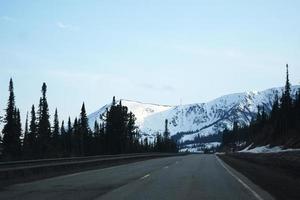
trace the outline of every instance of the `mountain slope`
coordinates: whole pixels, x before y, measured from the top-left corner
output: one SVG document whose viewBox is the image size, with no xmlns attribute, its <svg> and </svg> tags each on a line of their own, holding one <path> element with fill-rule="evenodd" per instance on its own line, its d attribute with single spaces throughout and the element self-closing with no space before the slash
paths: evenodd
<svg viewBox="0 0 300 200">
<path fill-rule="evenodd" d="M 197 135 L 204 136 L 215 134 L 227 128 L 231 129 L 235 120 L 241 125 L 249 124 L 252 118 L 256 115 L 258 106 L 264 106 L 266 111 L 270 111 L 275 95 L 281 96 L 283 88 L 273 88 L 260 92 L 248 92 L 226 95 L 206 103 L 200 103 L 176 106 L 170 106 L 144 103 L 126 100 L 122 100 L 122 104 L 128 107 L 128 109 L 134 113 L 137 119 L 137 124 L 141 130 L 142 136 L 151 139 L 159 132 L 163 132 L 164 126 L 164 120 L 168 118 L 171 135 L 176 135 L 183 142 L 188 141 L 192 141 Z M 105 114 L 106 110 L 111 105 L 109 104 L 102 107 L 102 108 L 88 116 L 90 125 L 92 128 L 95 120 L 100 121 L 100 116 Z M 300 87 L 300 86 L 292 86 L 292 94 L 293 96 Z"/>
</svg>

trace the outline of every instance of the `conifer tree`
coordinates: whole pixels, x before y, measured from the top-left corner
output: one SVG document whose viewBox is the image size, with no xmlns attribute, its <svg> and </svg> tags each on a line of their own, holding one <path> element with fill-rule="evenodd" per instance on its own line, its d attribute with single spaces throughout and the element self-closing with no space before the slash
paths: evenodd
<svg viewBox="0 0 300 200">
<path fill-rule="evenodd" d="M 281 99 L 281 106 L 283 109 L 287 109 L 287 112 L 290 108 L 291 109 L 292 102 L 291 93 L 291 85 L 289 81 L 289 75 L 288 64 L 286 64 L 286 80 L 284 92 Z"/>
<path fill-rule="evenodd" d="M 54 119 L 53 126 L 52 137 L 54 138 L 58 138 L 59 136 L 59 122 L 57 109 L 55 110 Z"/>
<path fill-rule="evenodd" d="M 100 128 L 98 123 L 97 120 L 95 120 L 94 125 L 94 135 L 95 137 L 99 135 L 100 135 Z"/>
<path fill-rule="evenodd" d="M 93 154 L 97 154 L 97 155 L 102 153 L 103 144 L 102 141 L 102 136 L 101 129 L 99 124 L 96 119 L 94 125 L 94 135 L 92 144 L 92 148 Z"/>
<path fill-rule="evenodd" d="M 115 96 L 113 96 L 112 106 L 115 106 L 116 104 Z"/>
<path fill-rule="evenodd" d="M 15 111 L 16 118 L 16 122 L 17 134 L 21 136 L 22 136 L 22 127 L 20 114 L 20 110 L 16 108 Z"/>
<path fill-rule="evenodd" d="M 24 141 L 26 137 L 28 137 L 29 132 L 28 125 L 28 111 L 26 115 L 25 125 L 24 136 Z"/>
<path fill-rule="evenodd" d="M 37 129 L 38 131 L 35 109 L 34 105 L 32 105 L 31 114 L 31 119 L 29 127 L 28 143 L 29 149 L 30 147 L 29 156 L 27 157 L 37 157 L 38 152 L 37 139 Z"/>
<path fill-rule="evenodd" d="M 51 129 L 49 120 L 50 116 L 49 115 L 49 111 L 46 94 L 47 90 L 47 87 L 45 83 L 43 83 L 42 88 L 42 96 L 40 99 L 39 112 L 39 116 L 37 140 L 38 145 L 39 157 L 43 158 L 45 157 L 49 157 L 51 152 L 51 146 L 50 141 L 51 137 Z"/>
<path fill-rule="evenodd" d="M 28 126 L 28 111 L 26 115 L 25 128 L 24 134 L 23 145 L 23 157 L 28 158 L 30 156 L 31 152 L 30 153 L 32 146 L 30 146 L 29 141 L 30 138 Z"/>
<path fill-rule="evenodd" d="M 61 150 L 60 143 L 59 126 L 59 122 L 57 109 L 55 109 L 54 119 L 53 124 L 51 138 L 52 143 L 51 148 L 51 153 L 55 155 L 56 156 L 58 155 Z"/>
<path fill-rule="evenodd" d="M 68 155 L 68 151 L 67 144 L 68 143 L 67 138 L 67 134 L 65 129 L 64 120 L 63 120 L 61 124 L 60 133 L 60 137 L 61 135 L 59 142 L 60 140 L 60 144 L 61 150 L 64 156 Z"/>
<path fill-rule="evenodd" d="M 276 94 L 274 100 L 272 107 L 271 113 L 270 116 L 271 120 L 273 124 L 274 125 L 275 125 L 277 118 L 278 120 L 279 108 L 279 101 L 278 94 Z"/>
<path fill-rule="evenodd" d="M 69 116 L 68 121 L 68 125 L 66 137 L 67 153 L 67 155 L 71 155 L 72 151 L 72 126 L 71 119 Z"/>
<path fill-rule="evenodd" d="M 170 133 L 168 127 L 168 121 L 169 120 L 165 119 L 165 128 L 164 132 L 163 136 L 164 134 L 164 139 L 169 139 L 170 135 Z"/>
<path fill-rule="evenodd" d="M 15 105 L 15 101 L 14 88 L 12 79 L 10 79 L 9 86 L 9 97 L 7 105 L 6 112 L 4 120 L 4 127 L 2 131 L 3 137 L 3 154 L 4 158 L 10 160 L 14 160 L 20 158 L 21 154 L 21 139 L 20 141 L 21 132 L 19 126 L 20 125 L 19 121 L 20 119 L 17 112 Z"/>
<path fill-rule="evenodd" d="M 281 106 L 280 104 L 281 109 L 279 125 L 279 128 L 281 132 L 281 137 L 283 137 L 286 135 L 291 124 L 292 118 L 292 111 L 291 113 L 292 106 L 291 89 L 291 85 L 289 81 L 289 77 L 288 64 L 286 66 L 286 80 L 285 89 L 281 98 Z"/>
<path fill-rule="evenodd" d="M 79 128 L 80 140 L 80 153 L 81 155 L 85 155 L 88 148 L 88 141 L 89 131 L 88 120 L 85 107 L 85 106 L 84 102 L 81 109 L 80 118 Z"/>
<path fill-rule="evenodd" d="M 127 132 L 128 144 L 127 151 L 131 152 L 137 150 L 134 148 L 136 148 L 134 144 L 135 144 L 138 136 L 137 128 L 135 124 L 136 119 L 133 113 L 131 111 L 128 115 Z"/>
<path fill-rule="evenodd" d="M 80 136 L 79 127 L 79 123 L 77 118 L 75 118 L 74 121 L 73 125 L 72 138 L 72 154 L 77 156 L 80 155 Z"/>
</svg>

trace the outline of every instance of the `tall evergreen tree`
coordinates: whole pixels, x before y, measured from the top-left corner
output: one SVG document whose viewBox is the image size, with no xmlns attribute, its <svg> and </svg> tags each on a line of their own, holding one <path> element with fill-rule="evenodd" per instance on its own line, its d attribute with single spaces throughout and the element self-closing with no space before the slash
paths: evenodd
<svg viewBox="0 0 300 200">
<path fill-rule="evenodd" d="M 81 154 L 80 149 L 81 140 L 80 139 L 80 125 L 79 127 L 80 122 L 76 117 L 74 120 L 72 132 L 72 155 L 79 156 Z"/>
<path fill-rule="evenodd" d="M 276 123 L 277 119 L 278 119 L 279 109 L 279 101 L 278 94 L 276 94 L 274 100 L 272 107 L 271 114 L 270 113 L 271 120 L 273 124 Z"/>
<path fill-rule="evenodd" d="M 38 129 L 37 124 L 37 120 L 36 116 L 35 109 L 34 105 L 32 105 L 31 114 L 31 119 L 29 127 L 28 145 L 30 149 L 29 156 L 30 157 L 37 157 L 38 152 L 37 139 Z"/>
<path fill-rule="evenodd" d="M 96 136 L 100 135 L 100 128 L 98 123 L 97 120 L 95 120 L 94 125 L 94 136 Z"/>
<path fill-rule="evenodd" d="M 164 138 L 165 139 L 169 139 L 170 135 L 170 133 L 168 127 L 168 121 L 169 120 L 165 119 L 165 129 L 163 134 Z"/>
<path fill-rule="evenodd" d="M 67 133 L 65 129 L 64 119 L 61 124 L 60 133 L 60 141 L 59 139 L 62 154 L 64 155 L 62 156 L 66 156 L 68 155 L 68 151 L 67 142 L 68 144 L 67 137 Z"/>
<path fill-rule="evenodd" d="M 66 149 L 67 155 L 71 155 L 72 151 L 72 126 L 71 119 L 69 116 L 68 121 L 68 126 L 66 135 L 65 139 L 66 137 L 66 145 L 67 151 Z"/>
<path fill-rule="evenodd" d="M 94 135 L 92 143 L 92 148 L 93 154 L 96 154 L 97 155 L 102 153 L 103 145 L 102 138 L 103 140 L 102 135 L 99 123 L 98 123 L 96 119 L 94 125 Z"/>
<path fill-rule="evenodd" d="M 12 79 L 10 79 L 9 86 L 9 97 L 7 105 L 6 112 L 4 120 L 4 127 L 2 131 L 3 137 L 3 154 L 4 158 L 10 160 L 14 160 L 20 158 L 21 154 L 21 141 L 20 139 L 21 133 L 18 126 L 19 126 L 18 118 L 15 105 L 15 99 L 13 83 Z"/>
<path fill-rule="evenodd" d="M 88 120 L 85 107 L 85 105 L 83 102 L 80 115 L 79 131 L 80 135 L 80 153 L 82 156 L 87 154 L 89 134 L 89 129 Z"/>
<path fill-rule="evenodd" d="M 127 150 L 128 152 L 132 152 L 137 150 L 135 145 L 138 139 L 138 133 L 137 128 L 135 124 L 136 119 L 133 113 L 131 111 L 128 115 L 127 131 L 128 145 Z"/>
<path fill-rule="evenodd" d="M 28 111 L 26 115 L 25 128 L 24 134 L 23 145 L 23 156 L 24 158 L 28 158 L 30 156 L 28 155 L 32 153 L 30 151 L 32 147 L 31 145 L 30 147 L 29 140 L 30 138 L 28 124 Z"/>
<path fill-rule="evenodd" d="M 16 125 L 16 130 L 17 134 L 19 137 L 19 139 L 22 135 L 22 127 L 21 120 L 20 111 L 19 109 L 15 109 Z M 18 147 L 20 148 L 20 158 L 22 155 L 22 146 Z"/>
<path fill-rule="evenodd" d="M 116 104 L 115 96 L 113 96 L 112 106 L 115 106 Z"/>
<path fill-rule="evenodd" d="M 292 111 L 291 113 L 292 107 L 291 89 L 291 85 L 289 81 L 289 77 L 288 64 L 286 66 L 286 80 L 285 89 L 282 95 L 281 100 L 281 106 L 280 104 L 281 109 L 279 125 L 279 129 L 281 133 L 281 137 L 284 137 L 287 133 L 292 121 L 293 121 L 292 116 Z"/>
<path fill-rule="evenodd" d="M 25 139 L 28 135 L 29 134 L 28 123 L 28 111 L 26 115 L 25 125 L 24 136 L 24 141 Z"/>
<path fill-rule="evenodd" d="M 291 93 L 291 85 L 289 79 L 289 73 L 288 64 L 286 64 L 286 80 L 285 87 L 281 100 L 281 106 L 283 109 L 287 109 L 287 112 L 290 108 L 291 109 L 292 102 Z"/>
<path fill-rule="evenodd" d="M 50 116 L 49 115 L 49 111 L 46 94 L 47 90 L 47 86 L 46 83 L 43 83 L 42 88 L 42 96 L 40 100 L 39 111 L 39 116 L 37 140 L 38 143 L 39 157 L 43 158 L 45 157 L 49 157 L 51 152 L 51 146 L 50 142 L 51 138 L 51 129 L 49 120 Z"/>
<path fill-rule="evenodd" d="M 59 126 L 59 122 L 57 109 L 55 109 L 54 119 L 53 124 L 51 138 L 52 143 L 51 146 L 51 153 L 55 155 L 53 156 L 57 156 L 60 153 L 61 149 L 60 143 Z"/>
<path fill-rule="evenodd" d="M 55 111 L 53 125 L 52 137 L 54 138 L 58 138 L 59 136 L 59 122 L 57 108 Z"/>
</svg>

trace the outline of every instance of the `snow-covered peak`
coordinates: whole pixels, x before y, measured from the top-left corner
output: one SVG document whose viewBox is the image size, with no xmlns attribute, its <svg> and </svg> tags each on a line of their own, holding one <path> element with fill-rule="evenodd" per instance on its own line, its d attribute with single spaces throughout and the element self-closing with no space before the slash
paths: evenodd
<svg viewBox="0 0 300 200">
<path fill-rule="evenodd" d="M 145 119 L 153 115 L 170 109 L 174 107 L 173 106 L 163 105 L 154 104 L 150 103 L 144 103 L 137 101 L 122 99 L 116 101 L 117 105 L 121 100 L 122 105 L 128 107 L 128 110 L 132 112 L 135 116 L 137 120 L 136 121 L 137 126 L 141 127 L 143 124 Z M 101 115 L 105 114 L 106 110 L 112 105 L 111 103 L 104 106 L 97 111 L 93 113 L 88 116 L 89 120 L 90 127 L 93 127 L 95 120 L 100 121 L 102 121 L 100 119 Z"/>
<path fill-rule="evenodd" d="M 193 140 L 196 135 L 204 136 L 218 133 L 226 128 L 232 128 L 234 120 L 236 121 L 241 125 L 249 124 L 252 118 L 256 115 L 258 106 L 264 106 L 266 111 L 270 111 L 275 97 L 276 95 L 281 96 L 284 88 L 280 87 L 278 88 L 273 88 L 259 92 L 248 92 L 231 94 L 222 96 L 206 103 L 199 103 L 183 105 L 172 106 L 138 102 L 139 101 L 122 100 L 122 105 L 127 106 L 129 111 L 133 112 L 137 119 L 136 123 L 141 131 L 143 137 L 153 138 L 157 132 L 163 132 L 165 119 L 168 119 L 169 123 L 169 129 L 172 135 L 180 135 L 181 141 Z M 95 120 L 100 121 L 100 116 L 105 114 L 107 108 L 109 108 L 112 104 L 107 104 L 95 112 L 88 116 L 90 125 L 92 128 Z M 300 88 L 300 86 L 293 86 L 291 93 L 294 96 Z"/>
</svg>

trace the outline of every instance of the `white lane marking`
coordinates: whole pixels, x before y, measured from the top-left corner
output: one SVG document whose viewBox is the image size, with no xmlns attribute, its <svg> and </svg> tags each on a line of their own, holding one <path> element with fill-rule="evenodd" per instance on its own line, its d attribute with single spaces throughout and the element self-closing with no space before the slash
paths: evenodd
<svg viewBox="0 0 300 200">
<path fill-rule="evenodd" d="M 168 169 L 169 167 L 170 166 L 165 166 L 164 169 Z"/>
<path fill-rule="evenodd" d="M 226 169 L 227 172 L 232 176 L 240 183 L 248 190 L 259 200 L 264 200 L 263 198 L 252 189 L 244 182 L 238 177 L 222 163 L 224 162 L 222 161 L 216 156 L 216 158 L 223 168 Z"/>
<path fill-rule="evenodd" d="M 150 174 L 146 174 L 146 175 L 140 178 L 142 180 L 147 178 L 151 175 Z"/>
<path fill-rule="evenodd" d="M 180 161 L 176 161 L 175 164 L 178 164 L 179 162 Z"/>
</svg>

